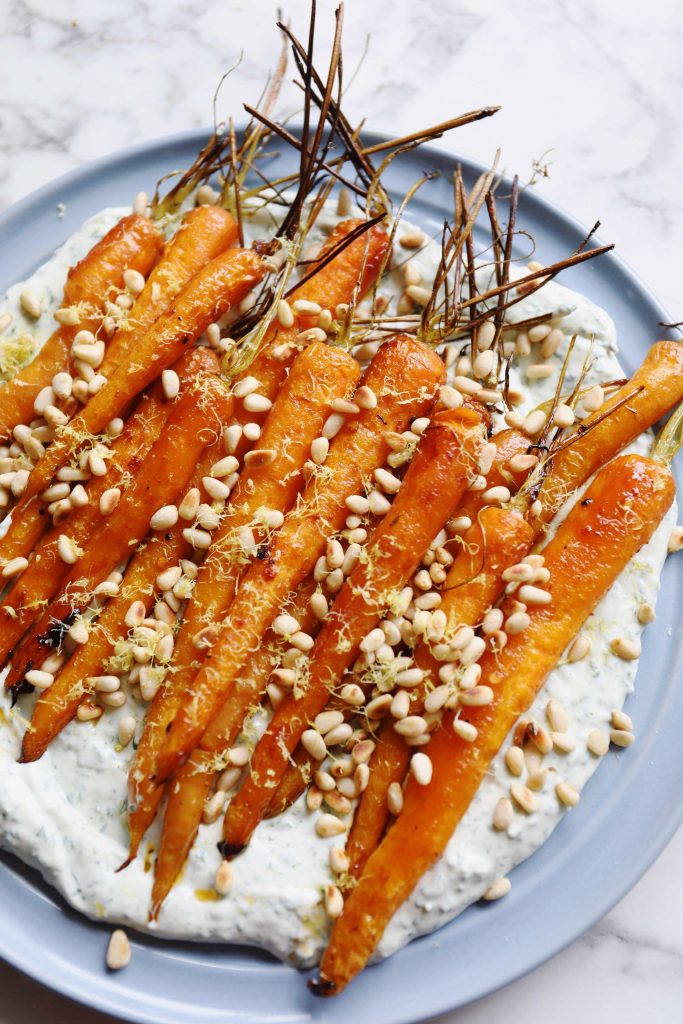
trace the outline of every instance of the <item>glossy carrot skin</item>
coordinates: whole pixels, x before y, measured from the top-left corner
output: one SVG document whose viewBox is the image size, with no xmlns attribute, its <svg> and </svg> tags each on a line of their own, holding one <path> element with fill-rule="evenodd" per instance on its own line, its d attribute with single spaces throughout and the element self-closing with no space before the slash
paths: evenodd
<svg viewBox="0 0 683 1024">
<path fill-rule="evenodd" d="M 123 270 L 130 268 L 147 275 L 159 258 L 163 245 L 163 235 L 149 219 L 131 214 L 118 222 L 68 274 L 64 288 L 63 307 L 82 305 L 100 313 L 111 290 L 123 288 Z M 45 343 L 35 358 L 10 381 L 0 389 L 0 438 L 7 438 L 17 424 L 30 422 L 34 417 L 33 403 L 41 389 L 50 384 L 54 375 L 68 367 L 70 347 L 77 331 L 86 328 L 96 330 L 100 320 L 84 315 L 83 322 L 74 327 L 61 326 Z"/>
<path fill-rule="evenodd" d="M 170 306 L 175 298 L 196 274 L 209 262 L 237 242 L 238 235 L 237 226 L 231 214 L 217 206 L 206 205 L 194 208 L 185 214 L 179 227 L 166 245 L 159 261 L 149 275 L 142 291 L 136 299 L 129 321 L 124 329 L 121 325 L 107 345 L 104 362 L 98 371 L 108 378 L 117 365 L 127 360 L 135 351 L 147 330 Z"/>
<path fill-rule="evenodd" d="M 85 485 L 89 498 L 89 504 L 72 511 L 65 522 L 49 528 L 42 539 L 38 538 L 37 549 L 27 568 L 18 578 L 0 605 L 0 659 L 4 660 L 16 646 L 47 603 L 54 595 L 69 572 L 69 566 L 58 556 L 58 537 L 64 533 L 82 547 L 105 521 L 99 510 L 99 499 L 108 487 L 122 487 L 138 469 L 167 420 L 171 408 L 162 401 L 160 389 L 154 393 L 143 397 L 135 413 L 130 416 L 122 434 L 110 445 L 113 455 L 106 476 L 93 478 Z M 35 537 L 35 519 L 41 524 L 46 515 L 41 516 L 38 510 L 42 505 L 37 498 L 25 517 L 14 518 L 4 544 L 0 545 L 3 558 L 31 554 L 29 543 Z M 4 685 L 9 688 L 20 681 L 10 669 Z"/>
<path fill-rule="evenodd" d="M 310 454 L 311 442 L 319 436 L 333 400 L 344 397 L 360 377 L 360 366 L 349 354 L 316 342 L 297 356 L 265 423 L 258 446 L 277 452 L 274 461 L 265 466 L 245 468 L 231 497 L 227 515 L 214 533 L 212 545 L 200 569 L 177 639 L 173 662 L 174 671 L 167 686 L 160 689 L 150 709 L 129 775 L 129 826 L 132 842 L 142 836 L 153 819 L 159 796 L 155 779 L 157 757 L 186 692 L 206 652 L 194 646 L 194 637 L 204 627 L 214 625 L 219 628 L 245 567 L 235 547 L 234 539 L 239 528 L 253 525 L 259 509 L 266 508 L 286 513 L 290 510 L 303 484 L 302 469 Z M 256 543 L 263 543 L 269 531 L 254 527 Z"/>
<path fill-rule="evenodd" d="M 390 244 L 386 230 L 377 224 L 365 234 L 353 242 L 309 279 L 295 288 L 289 299 L 290 304 L 300 299 L 316 303 L 325 309 L 335 310 L 337 304 L 350 302 L 357 285 L 361 298 L 374 283 Z M 301 343 L 300 339 L 293 347 L 298 334 L 307 328 L 315 326 L 316 318 L 296 316 L 292 327 L 273 326 L 267 335 L 261 350 L 242 376 L 253 376 L 260 381 L 259 392 L 273 400 Z M 321 258 L 362 222 L 354 218 L 340 223 L 333 229 L 321 251 Z M 236 408 L 235 421 L 247 421 Z M 287 345 L 293 346 L 288 355 L 280 350 Z M 252 413 L 248 418 L 255 419 Z"/>
<path fill-rule="evenodd" d="M 315 477 L 307 485 L 295 514 L 288 516 L 269 546 L 267 556 L 251 566 L 230 609 L 221 634 L 180 707 L 159 760 L 158 775 L 161 782 L 184 761 L 198 742 L 212 717 L 228 696 L 239 670 L 263 636 L 290 591 L 296 589 L 311 572 L 330 535 L 340 530 L 347 516 L 345 498 L 361 490 L 367 475 L 384 463 L 389 450 L 385 438 L 386 432 L 403 430 L 415 416 L 421 415 L 430 407 L 436 387 L 444 379 L 443 363 L 433 351 L 405 335 L 384 344 L 362 378 L 378 397 L 377 407 L 350 418 L 331 443 L 326 464 L 329 476 L 321 486 Z"/>
<path fill-rule="evenodd" d="M 181 520 L 167 532 L 151 539 L 133 555 L 125 571 L 118 595 L 109 599 L 92 626 L 87 644 L 78 647 L 47 690 L 43 691 L 36 702 L 29 727 L 24 736 L 21 758 L 22 763 L 37 760 L 57 735 L 73 719 L 78 707 L 91 691 L 87 679 L 101 673 L 103 664 L 112 653 L 117 641 L 127 635 L 129 628 L 125 622 L 126 613 L 133 602 L 142 601 L 148 613 L 156 599 L 156 578 L 158 574 L 187 555 L 190 549 L 183 536 L 186 521 Z M 222 455 L 220 441 L 206 449 L 190 485 L 199 486 L 202 478 Z"/>
<path fill-rule="evenodd" d="M 70 422 L 75 434 L 53 442 L 36 465 L 29 478 L 23 501 L 27 501 L 47 486 L 58 468 L 65 463 L 77 446 L 76 436 L 81 432 L 99 433 L 111 419 L 120 415 L 137 395 L 161 375 L 162 371 L 175 363 L 209 325 L 234 306 L 261 280 L 264 271 L 259 257 L 250 250 L 231 249 L 212 260 L 193 277 L 166 312 L 154 323 L 138 343 L 133 360 L 118 364 L 106 384 Z"/>
<path fill-rule="evenodd" d="M 280 705 L 252 754 L 250 774 L 229 807 L 225 822 L 222 847 L 225 856 L 234 857 L 244 848 L 266 810 L 274 789 L 288 765 L 288 755 L 294 751 L 309 723 L 324 709 L 342 676 L 356 658 L 362 639 L 376 626 L 386 608 L 388 594 L 401 589 L 417 567 L 426 549 L 462 499 L 485 434 L 481 418 L 471 409 L 460 409 L 436 416 L 421 441 L 394 502 L 375 532 L 367 558 L 357 565 L 335 599 L 333 615 L 324 624 L 309 657 L 307 686 L 301 695 L 292 694 Z"/>
<path fill-rule="evenodd" d="M 452 636 L 463 625 L 475 627 L 481 622 L 486 611 L 496 603 L 504 588 L 502 572 L 526 554 L 533 540 L 533 531 L 530 525 L 507 509 L 487 505 L 463 537 L 462 549 L 456 558 L 443 585 L 441 609 L 448 619 L 445 637 Z M 403 782 L 413 750 L 393 728 L 394 719 L 387 718 L 382 722 L 377 739 L 377 745 L 370 762 L 370 777 L 355 812 L 346 847 L 350 859 L 349 876 L 359 877 L 369 856 L 379 843 L 388 822 L 387 790 L 393 782 Z M 411 714 L 420 714 L 429 685 L 438 685 L 438 672 L 441 665 L 432 655 L 429 644 L 422 642 L 415 651 L 415 663 L 425 674 L 425 683 L 412 690 Z"/>
<path fill-rule="evenodd" d="M 12 667 L 12 679 L 20 678 L 44 656 L 46 642 L 50 646 L 54 623 L 67 621 L 88 599 L 93 587 L 103 580 L 113 568 L 128 557 L 132 549 L 148 532 L 150 517 L 156 509 L 173 502 L 186 485 L 204 448 L 215 439 L 221 424 L 230 413 L 232 398 L 222 382 L 212 371 L 217 367 L 216 355 L 207 349 L 198 349 L 190 354 L 199 361 L 198 373 L 194 381 L 179 398 L 165 428 L 116 508 L 106 519 L 106 545 L 95 540 L 87 546 L 83 555 L 70 569 L 59 593 L 40 618 L 28 643 L 23 645 L 20 659 L 15 658 Z"/>
<path fill-rule="evenodd" d="M 632 378 L 608 399 L 597 413 L 593 413 L 580 423 L 578 440 L 552 458 L 551 469 L 538 495 L 543 507 L 542 513 L 538 519 L 539 529 L 551 520 L 571 493 L 582 484 L 606 462 L 683 400 L 683 341 L 659 341 L 650 348 L 644 361 Z M 608 416 L 591 429 L 586 429 L 609 412 Z M 632 395 L 626 403 L 617 408 L 620 401 Z M 637 388 L 643 388 L 637 394 L 631 395 Z"/>
<path fill-rule="evenodd" d="M 278 639 L 271 633 L 264 644 L 254 653 L 237 680 L 233 699 L 226 702 L 208 727 L 200 744 L 185 763 L 165 785 L 166 803 L 161 841 L 156 862 L 150 919 L 156 919 L 162 904 L 178 876 L 195 840 L 201 822 L 204 803 L 220 768 L 225 762 L 226 752 L 234 742 L 244 723 L 244 708 L 257 704 L 262 698 L 272 670 L 271 644 Z M 303 630 L 313 634 L 319 626 L 310 609 L 310 597 L 317 586 L 311 579 L 303 586 L 287 609 L 300 623 Z M 164 790 L 162 785 L 156 792 L 158 803 Z M 131 834 L 131 849 L 135 837 Z"/>
<path fill-rule="evenodd" d="M 523 633 L 513 636 L 499 654 L 485 654 L 481 661 L 483 682 L 493 686 L 494 700 L 485 707 L 462 709 L 461 716 L 476 726 L 479 735 L 473 743 L 464 742 L 451 729 L 448 718 L 427 747 L 434 771 L 429 787 L 420 787 L 411 779 L 406 788 L 403 812 L 369 860 L 335 925 L 321 967 L 319 994 L 336 995 L 365 966 L 393 913 L 405 901 L 423 874 L 441 855 L 474 796 L 490 764 L 519 715 L 526 711 L 560 656 L 633 555 L 648 541 L 673 500 L 675 488 L 670 471 L 661 464 L 640 456 L 624 456 L 608 464 L 591 484 L 583 501 L 575 505 L 543 552 L 551 575 L 548 587 L 553 597 L 549 605 L 528 607 L 531 623 Z"/>
</svg>

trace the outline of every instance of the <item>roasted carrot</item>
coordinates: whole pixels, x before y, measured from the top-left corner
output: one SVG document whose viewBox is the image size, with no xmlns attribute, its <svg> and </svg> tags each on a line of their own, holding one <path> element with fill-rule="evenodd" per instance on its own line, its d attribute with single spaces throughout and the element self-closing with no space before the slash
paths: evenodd
<svg viewBox="0 0 683 1024">
<path fill-rule="evenodd" d="M 204 448 L 215 439 L 232 406 L 231 396 L 220 379 L 211 372 L 217 365 L 217 358 L 209 349 L 198 349 L 196 354 L 203 365 L 194 382 L 179 398 L 165 428 L 117 506 L 106 520 L 106 544 L 96 538 L 86 548 L 83 554 L 71 568 L 57 596 L 41 616 L 28 643 L 22 646 L 21 659 L 16 659 L 12 666 L 12 678 L 19 678 L 40 659 L 46 644 L 52 645 L 56 623 L 70 621 L 89 598 L 93 589 L 118 564 L 129 556 L 132 548 L 147 534 L 152 513 L 172 502 L 186 485 Z"/>
<path fill-rule="evenodd" d="M 388 451 L 385 433 L 405 429 L 412 419 L 430 408 L 436 386 L 443 380 L 443 364 L 435 353 L 407 336 L 400 336 L 382 346 L 361 380 L 378 396 L 375 409 L 365 409 L 347 421 L 330 445 L 324 484 L 314 477 L 307 485 L 298 505 L 272 540 L 266 556 L 249 568 L 227 617 L 220 636 L 183 701 L 170 732 L 158 766 L 158 779 L 163 780 L 184 761 L 201 737 L 212 716 L 228 696 L 238 671 L 260 640 L 289 593 L 309 575 L 329 536 L 341 528 L 347 514 L 345 498 L 360 491 L 368 474 L 384 462 Z"/>
<path fill-rule="evenodd" d="M 325 622 L 308 659 L 306 687 L 301 695 L 292 694 L 280 705 L 252 754 L 250 774 L 229 807 L 225 822 L 222 851 L 231 858 L 243 849 L 263 815 L 292 753 L 306 728 L 329 701 L 332 690 L 355 659 L 364 636 L 376 626 L 387 606 L 387 595 L 401 589 L 418 566 L 422 555 L 459 503 L 465 491 L 485 435 L 481 417 L 471 409 L 461 409 L 439 414 L 425 433 L 392 506 L 376 530 L 366 558 L 357 565 L 335 599 L 334 614 Z"/>
<path fill-rule="evenodd" d="M 305 300 L 334 311 L 337 305 L 351 301 L 356 286 L 361 298 L 373 284 L 381 267 L 390 243 L 387 233 L 381 226 L 375 225 L 367 233 L 356 239 L 306 281 L 295 288 L 289 300 L 290 306 L 298 300 Z M 259 382 L 259 392 L 272 400 L 277 394 L 282 381 L 302 342 L 298 337 L 307 327 L 315 326 L 314 320 L 294 312 L 294 323 L 288 329 L 278 325 L 268 332 L 261 349 L 242 376 L 254 376 Z M 321 251 L 320 261 L 363 222 L 353 219 L 340 223 L 333 229 Z M 236 422 L 246 422 L 246 418 L 240 415 L 241 409 L 236 409 Z"/>
<path fill-rule="evenodd" d="M 156 920 L 162 904 L 176 880 L 192 847 L 202 820 L 204 805 L 219 772 L 228 766 L 227 750 L 241 729 L 244 717 L 243 703 L 249 706 L 260 700 L 272 668 L 272 653 L 263 645 L 254 655 L 236 683 L 240 693 L 240 705 L 234 712 L 229 701 L 217 716 L 212 736 L 203 748 L 198 747 L 166 786 L 167 801 L 164 815 L 162 836 L 156 861 L 149 920 Z M 141 838 L 131 833 L 131 858 L 135 854 Z M 162 785 L 157 792 L 157 805 L 165 791 Z"/>
<path fill-rule="evenodd" d="M 34 707 L 29 727 L 23 739 L 21 761 L 26 762 L 37 760 L 56 736 L 73 718 L 79 706 L 92 690 L 88 680 L 100 673 L 103 664 L 113 651 L 117 641 L 127 634 L 129 628 L 125 621 L 126 613 L 133 602 L 141 601 L 148 612 L 155 600 L 156 578 L 161 571 L 178 562 L 191 548 L 182 535 L 186 522 L 181 520 L 165 534 L 152 538 L 134 554 L 126 568 L 118 594 L 110 598 L 92 625 L 87 643 L 77 648 L 50 687 L 41 693 Z M 202 478 L 221 455 L 218 442 L 206 450 L 194 475 L 192 483 L 199 487 Z"/>
<path fill-rule="evenodd" d="M 683 343 L 679 341 L 659 341 L 650 348 L 643 363 L 628 382 L 612 394 L 600 409 L 581 422 L 576 441 L 552 458 L 549 472 L 538 495 L 543 507 L 537 520 L 539 527 L 551 520 L 570 494 L 606 462 L 683 400 Z"/>
<path fill-rule="evenodd" d="M 45 503 L 39 495 L 30 500 L 21 513 L 13 515 L 7 532 L 0 542 L 0 559 L 6 561 L 19 556 L 28 556 L 38 543 L 43 532 L 47 532 L 45 543 L 55 539 L 60 532 L 71 536 L 71 531 L 77 522 L 80 538 L 79 543 L 87 538 L 87 530 L 100 520 L 98 505 L 102 492 L 110 488 L 123 486 L 136 470 L 158 436 L 170 413 L 171 405 L 164 402 L 160 387 L 154 387 L 140 402 L 137 408 L 125 423 L 124 430 L 109 446 L 112 456 L 108 473 L 102 477 L 93 477 L 85 485 L 89 498 L 89 504 L 71 512 L 68 518 L 57 531 L 50 529 L 50 518 L 47 514 Z"/>
<path fill-rule="evenodd" d="M 244 550 L 239 543 L 240 532 L 245 528 L 252 529 L 257 545 L 267 539 L 268 529 L 259 516 L 264 509 L 282 513 L 288 512 L 303 484 L 302 469 L 310 454 L 311 442 L 319 435 L 333 400 L 344 397 L 360 376 L 360 367 L 352 357 L 342 351 L 316 342 L 297 356 L 266 421 L 258 446 L 276 453 L 269 464 L 245 468 L 231 499 L 228 513 L 214 535 L 211 548 L 200 570 L 176 645 L 173 674 L 167 686 L 160 690 L 150 710 L 130 774 L 129 827 L 132 841 L 144 834 L 154 815 L 158 800 L 155 777 L 156 759 L 188 686 L 197 672 L 203 653 L 195 644 L 195 635 L 207 626 L 218 628 L 235 592 L 236 585 L 245 568 Z"/>
<path fill-rule="evenodd" d="M 391 917 L 412 891 L 421 876 L 442 853 L 473 798 L 491 762 L 517 718 L 528 707 L 566 647 L 630 559 L 651 536 L 673 500 L 675 486 L 669 469 L 655 460 L 639 456 L 622 456 L 606 466 L 589 487 L 584 501 L 575 505 L 543 552 L 550 577 L 551 603 L 528 608 L 531 623 L 524 632 L 511 637 L 501 652 L 482 656 L 482 683 L 493 684 L 491 704 L 465 708 L 460 715 L 477 728 L 475 741 L 467 743 L 450 728 L 451 717 L 433 737 L 428 748 L 433 768 L 432 782 L 426 788 L 409 779 L 402 813 L 367 862 L 364 872 L 347 898 L 342 916 L 335 923 L 314 991 L 323 995 L 337 994 L 365 966 Z"/>
<path fill-rule="evenodd" d="M 47 486 L 55 473 L 77 448 L 79 434 L 100 432 L 111 419 L 119 415 L 142 390 L 161 375 L 163 370 L 173 364 L 205 329 L 239 301 L 263 277 L 263 268 L 257 255 L 250 250 L 232 249 L 213 259 L 194 276 L 164 314 L 156 321 L 139 341 L 132 359 L 117 366 L 106 384 L 71 421 L 69 432 L 51 444 L 30 475 L 23 499 L 24 504 Z"/>
<path fill-rule="evenodd" d="M 71 512 L 67 521 L 51 528 L 40 543 L 35 555 L 0 607 L 0 657 L 6 657 L 57 590 L 68 573 L 69 567 L 59 556 L 59 538 L 63 533 L 81 547 L 86 545 L 96 529 L 104 524 L 105 518 L 98 507 L 104 491 L 115 487 L 122 491 L 129 486 L 169 417 L 173 407 L 171 403 L 163 401 L 161 386 L 157 384 L 140 401 L 135 411 L 128 419 L 121 435 L 111 443 L 112 460 L 105 476 L 93 477 L 87 484 L 88 504 Z M 36 520 L 42 520 L 37 497 L 31 501 L 24 515 L 13 517 L 7 536 L 0 544 L 0 553 L 6 558 L 29 554 L 28 544 L 36 533 Z M 176 364 L 182 390 L 195 386 L 195 378 L 205 361 L 205 355 L 191 350 Z M 21 681 L 13 666 L 6 677 L 5 686 L 10 687 Z M 23 663 L 18 652 L 15 658 L 16 667 Z"/>
<path fill-rule="evenodd" d="M 121 324 L 107 346 L 104 361 L 98 371 L 108 378 L 117 365 L 127 360 L 137 347 L 147 330 L 169 307 L 175 298 L 195 275 L 210 261 L 236 243 L 238 234 L 235 220 L 228 212 L 217 206 L 205 205 L 196 207 L 185 214 L 180 225 L 165 247 L 161 258 L 149 276 L 142 291 L 136 299 L 133 309 L 125 324 Z"/>
<path fill-rule="evenodd" d="M 30 422 L 34 417 L 34 402 L 41 389 L 50 384 L 54 374 L 67 368 L 71 344 L 77 332 L 85 328 L 97 329 L 104 304 L 111 290 L 122 288 L 124 269 L 134 269 L 147 275 L 159 257 L 163 243 L 161 232 L 149 219 L 135 215 L 125 217 L 113 227 L 68 274 L 64 288 L 63 307 L 78 307 L 82 312 L 82 321 L 74 326 L 61 326 L 46 342 L 32 361 L 0 389 L 0 437 L 7 438 L 17 424 Z"/>
<path fill-rule="evenodd" d="M 263 695 L 273 667 L 273 645 L 283 640 L 271 633 L 249 661 L 237 680 L 234 698 L 225 703 L 204 734 L 200 745 L 166 785 L 166 803 L 161 841 L 156 861 L 150 918 L 155 920 L 162 904 L 175 881 L 190 851 L 200 825 L 205 800 L 219 771 L 229 764 L 227 753 L 243 725 L 245 707 L 253 706 Z M 310 579 L 298 592 L 285 609 L 298 620 L 305 631 L 312 633 L 317 625 L 310 608 L 310 597 L 317 585 Z M 156 790 L 158 803 L 164 790 L 163 786 Z M 134 847 L 139 845 L 140 835 Z"/>
<path fill-rule="evenodd" d="M 502 572 L 526 554 L 533 540 L 534 533 L 530 525 L 511 510 L 487 505 L 462 538 L 462 549 L 456 558 L 443 585 L 440 609 L 447 615 L 446 638 L 452 637 L 460 626 L 477 627 L 488 609 L 496 603 L 504 586 Z M 403 782 L 412 750 L 394 728 L 394 719 L 388 718 L 383 721 L 378 734 L 376 748 L 371 758 L 369 780 L 356 809 L 345 850 L 350 858 L 349 876 L 356 877 L 360 875 L 369 856 L 379 843 L 389 818 L 387 794 L 390 783 Z M 414 658 L 416 666 L 424 672 L 425 682 L 412 691 L 411 714 L 420 714 L 427 687 L 435 684 L 441 664 L 432 655 L 429 645 L 424 642 L 417 647 Z"/>
<path fill-rule="evenodd" d="M 0 658 L 5 659 L 56 592 L 69 571 L 69 567 L 58 555 L 59 536 L 65 534 L 80 546 L 85 544 L 104 521 L 99 509 L 100 498 L 107 488 L 116 487 L 123 489 L 146 456 L 168 417 L 170 406 L 162 402 L 160 388 L 141 400 L 136 412 L 128 419 L 123 432 L 111 445 L 112 459 L 106 476 L 92 478 L 87 485 L 89 503 L 71 513 L 66 522 L 49 528 L 41 540 L 39 531 L 46 514 L 37 497 L 29 506 L 24 517 L 13 518 L 7 536 L 0 545 L 3 559 L 30 554 L 32 542 L 39 541 L 35 554 L 0 606 Z M 17 682 L 10 671 L 4 683 L 9 687 Z"/>
</svg>

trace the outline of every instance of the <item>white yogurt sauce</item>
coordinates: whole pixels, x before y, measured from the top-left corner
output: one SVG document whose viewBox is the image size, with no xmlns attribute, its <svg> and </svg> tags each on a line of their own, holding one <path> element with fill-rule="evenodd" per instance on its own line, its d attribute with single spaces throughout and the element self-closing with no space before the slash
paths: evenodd
<svg viewBox="0 0 683 1024">
<path fill-rule="evenodd" d="M 329 847 L 342 844 L 340 838 L 322 840 L 314 832 L 315 817 L 307 812 L 303 798 L 282 816 L 260 824 L 248 848 L 234 863 L 234 886 L 227 899 L 208 899 L 219 858 L 220 822 L 202 827 L 182 876 L 164 904 L 157 926 L 147 927 L 152 872 L 145 869 L 146 843 L 138 859 L 120 874 L 114 873 L 127 854 L 128 838 L 124 815 L 127 772 L 133 748 L 117 749 L 118 719 L 134 710 L 142 726 L 142 709 L 131 700 L 122 710 L 108 709 L 96 724 L 71 723 L 37 763 L 22 765 L 16 763 L 33 698 L 23 698 L 13 711 L 3 689 L 0 706 L 5 725 L 0 730 L 0 844 L 34 867 L 77 909 L 92 918 L 112 921 L 167 937 L 258 945 L 302 967 L 317 962 L 325 945 L 329 926 L 321 901 L 323 888 L 333 880 L 328 865 Z M 629 565 L 584 628 L 594 642 L 590 658 L 574 664 L 561 664 L 553 671 L 530 712 L 542 721 L 548 698 L 557 698 L 568 712 L 576 747 L 570 755 L 549 754 L 543 763 L 548 772 L 537 812 L 529 816 L 517 813 L 507 833 L 498 833 L 491 826 L 492 811 L 498 798 L 508 793 L 511 780 L 502 761 L 506 742 L 440 861 L 427 873 L 388 926 L 377 955 L 388 956 L 416 936 L 435 930 L 458 914 L 546 840 L 566 812 L 555 795 L 554 786 L 562 778 L 581 791 L 599 763 L 586 749 L 587 734 L 595 727 L 608 732 L 611 711 L 622 706 L 635 681 L 637 662 L 624 662 L 610 652 L 609 642 L 616 634 L 636 639 L 642 631 L 635 614 L 641 602 L 655 603 L 669 534 L 676 518 L 673 508 L 650 542 Z M 0 348 L 28 330 L 40 345 L 51 331 L 66 271 L 126 211 L 106 210 L 89 220 L 26 285 L 14 285 L 0 303 L 0 312 L 13 312 L 15 321 L 0 341 Z M 567 339 L 575 332 L 579 337 L 573 363 L 575 376 L 593 335 L 593 364 L 588 383 L 623 376 L 616 359 L 615 328 L 606 313 L 582 296 L 552 282 L 510 310 L 510 321 L 552 310 Z M 41 295 L 45 314 L 30 324 L 20 311 L 19 296 L 25 286 Z M 526 387 L 530 407 L 552 395 L 553 380 Z M 416 256 L 425 278 L 433 276 L 435 249 Z M 147 837 L 155 848 L 159 830 L 158 821 Z M 642 437 L 633 448 L 647 451 L 651 438 Z M 337 218 L 331 212 L 325 216 L 329 228 Z"/>
</svg>

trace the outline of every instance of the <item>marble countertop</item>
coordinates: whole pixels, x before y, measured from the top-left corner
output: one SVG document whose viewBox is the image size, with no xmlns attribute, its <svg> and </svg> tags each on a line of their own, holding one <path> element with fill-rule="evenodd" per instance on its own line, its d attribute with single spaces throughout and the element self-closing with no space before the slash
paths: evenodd
<svg viewBox="0 0 683 1024">
<path fill-rule="evenodd" d="M 549 162 L 550 176 L 536 187 L 585 223 L 602 220 L 601 236 L 616 242 L 618 251 L 658 294 L 675 320 L 683 320 L 680 255 L 683 196 L 679 182 L 683 156 L 683 24 L 678 0 L 650 0 L 645 18 L 641 5 L 610 0 L 518 0 L 514 5 L 502 0 L 346 0 L 345 57 L 347 79 L 357 70 L 346 104 L 349 116 L 366 116 L 368 127 L 400 134 L 486 104 L 504 104 L 496 118 L 461 129 L 443 141 L 443 146 L 487 162 L 501 146 L 503 166 L 527 176 L 536 158 Z M 0 209 L 69 169 L 128 144 L 211 122 L 211 99 L 222 73 L 242 56 L 238 68 L 224 81 L 218 100 L 218 114 L 240 116 L 240 101 L 258 96 L 268 70 L 276 63 L 279 42 L 273 27 L 278 5 L 302 32 L 309 0 L 164 0 L 118 0 L 17 0 L 0 8 Z M 605 919 L 556 958 L 527 977 L 446 1019 L 442 1024 L 497 1024 L 528 1016 L 552 1018 L 554 1024 L 654 1021 L 663 1024 L 683 1019 L 683 888 L 680 884 L 682 830 L 638 885 Z M 23 1024 L 47 1017 L 54 1023 L 93 1024 L 106 1018 L 71 1004 L 0 964 L 0 1024 Z M 289 86 L 283 91 L 282 109 L 296 111 L 297 95 Z M 319 0 L 320 23 L 331 22 L 332 2 Z M 369 54 L 360 62 L 369 35 Z"/>
</svg>

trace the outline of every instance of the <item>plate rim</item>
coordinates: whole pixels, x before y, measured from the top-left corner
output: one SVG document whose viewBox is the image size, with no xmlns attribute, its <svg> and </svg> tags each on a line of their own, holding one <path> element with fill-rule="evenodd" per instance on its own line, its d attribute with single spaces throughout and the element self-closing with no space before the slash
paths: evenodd
<svg viewBox="0 0 683 1024">
<path fill-rule="evenodd" d="M 632 889 L 661 853 L 683 821 L 683 799 L 667 820 L 667 827 L 658 830 L 644 843 L 640 841 L 634 867 L 626 873 L 628 878 L 595 905 L 594 912 L 553 942 L 521 968 L 513 965 L 484 990 L 460 1002 L 454 994 L 433 1002 L 417 1018 L 411 1009 L 409 1017 L 399 1014 L 391 1019 L 401 1024 L 431 1019 L 491 994 L 530 972 L 566 948 L 604 916 Z M 118 149 L 79 166 L 46 183 L 0 212 L 0 237 L 16 223 L 46 202 L 57 201 L 60 190 L 97 177 L 102 172 L 113 173 L 115 169 L 156 152 L 191 145 L 198 149 L 211 133 L 211 129 L 198 127 L 141 141 Z M 5 939 L 4 929 L 0 929 L 0 956 L 13 967 L 49 989 L 89 1008 L 127 1020 L 147 1024 L 158 1019 L 132 1007 L 110 1003 L 112 991 L 100 992 L 96 983 L 89 992 L 86 985 L 93 980 L 91 975 L 86 976 L 83 987 L 53 977 L 36 962 L 15 952 Z M 671 322 L 670 315 L 650 287 L 618 252 L 612 250 L 605 258 L 609 267 L 625 276 L 641 298 L 646 298 L 663 321 Z M 525 201 L 552 220 L 561 222 L 578 234 L 585 235 L 588 231 L 581 222 L 560 206 L 534 190 L 526 192 Z M 469 155 L 451 153 L 437 144 L 420 146 L 419 156 L 453 164 L 459 161 L 477 175 L 489 168 Z M 377 131 L 366 131 L 365 135 L 372 143 L 389 139 L 390 135 Z M 662 327 L 660 338 L 679 334 Z M 652 746 L 654 729 L 645 735 L 648 747 Z M 437 932 L 417 940 L 421 942 L 429 941 Z M 509 183 L 510 178 L 502 174 L 502 181 Z M 676 651 L 672 649 L 671 658 L 676 657 Z M 237 125 L 238 132 L 245 126 Z"/>
</svg>

